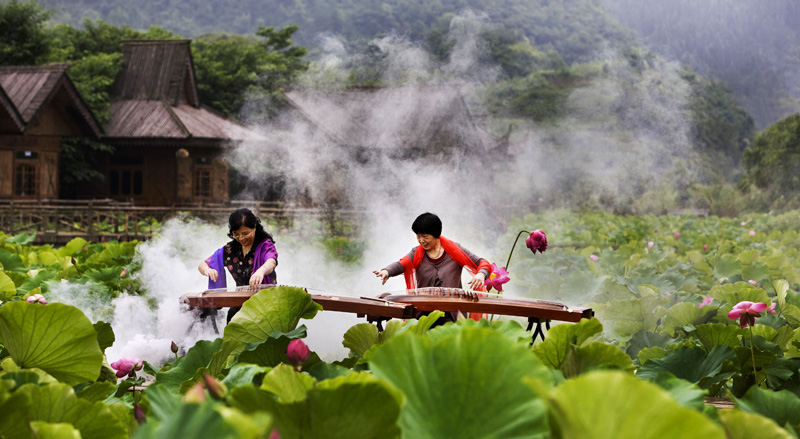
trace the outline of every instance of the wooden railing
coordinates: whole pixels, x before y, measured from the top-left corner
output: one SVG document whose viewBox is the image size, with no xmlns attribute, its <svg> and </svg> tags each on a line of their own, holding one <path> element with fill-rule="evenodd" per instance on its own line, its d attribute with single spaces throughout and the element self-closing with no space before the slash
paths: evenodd
<svg viewBox="0 0 800 439">
<path fill-rule="evenodd" d="M 297 221 L 317 221 L 326 235 L 348 235 L 347 224 L 360 216 L 361 212 L 337 209 L 288 207 L 282 203 L 273 202 L 234 201 L 224 204 L 199 204 L 156 207 L 142 206 L 111 200 L 50 200 L 38 201 L 16 200 L 0 200 L 0 231 L 10 235 L 21 233 L 36 234 L 35 244 L 64 244 L 77 236 L 95 242 L 105 239 L 122 241 L 145 240 L 157 232 L 162 222 L 178 216 L 186 216 L 221 225 L 226 224 L 230 213 L 241 206 L 249 208 L 272 228 L 292 228 Z"/>
</svg>

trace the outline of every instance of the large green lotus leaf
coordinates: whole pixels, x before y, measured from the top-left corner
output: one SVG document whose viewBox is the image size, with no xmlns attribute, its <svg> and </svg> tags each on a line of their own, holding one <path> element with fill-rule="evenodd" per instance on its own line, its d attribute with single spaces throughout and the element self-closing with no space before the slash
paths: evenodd
<svg viewBox="0 0 800 439">
<path fill-rule="evenodd" d="M 705 392 L 695 384 L 689 382 L 685 380 L 676 377 L 670 373 L 666 372 L 660 372 L 652 381 L 657 385 L 671 394 L 675 400 L 683 406 L 689 408 L 702 412 L 705 405 Z"/>
<path fill-rule="evenodd" d="M 181 397 L 164 386 L 151 386 L 146 387 L 143 393 L 149 404 L 147 416 L 148 420 L 164 421 L 178 412 L 182 404 Z"/>
<path fill-rule="evenodd" d="M 777 331 L 772 327 L 761 324 L 756 324 L 751 327 L 753 336 L 759 336 L 763 338 L 767 341 L 772 342 L 774 341 L 777 335 Z"/>
<path fill-rule="evenodd" d="M 165 386 L 175 393 L 179 392 L 181 383 L 194 377 L 198 369 L 208 367 L 213 355 L 219 351 L 223 341 L 219 338 L 212 341 L 202 340 L 197 342 L 172 368 L 163 372 L 159 372 L 156 376 L 156 380 L 153 386 Z"/>
<path fill-rule="evenodd" d="M 656 346 L 648 348 L 644 348 L 639 351 L 638 355 L 639 365 L 645 364 L 649 360 L 653 359 L 662 358 L 666 356 L 668 352 L 663 348 L 659 346 Z"/>
<path fill-rule="evenodd" d="M 28 423 L 28 414 L 30 407 L 30 399 L 27 394 L 9 390 L 5 384 L 0 380 L 0 433 L 6 439 L 28 439 L 32 437 L 30 427 Z"/>
<path fill-rule="evenodd" d="M 94 322 L 93 326 L 97 334 L 98 343 L 102 351 L 112 346 L 115 341 L 115 335 L 112 328 L 110 324 L 102 321 L 99 321 L 95 323 Z"/>
<path fill-rule="evenodd" d="M 35 304 L 20 301 L 6 304 L 0 309 L 0 339 L 17 365 L 23 368 L 40 368 L 62 382 L 73 385 L 96 380 L 100 373 L 103 357 L 97 341 L 97 334 L 88 318 L 76 307 L 59 303 L 45 305 Z"/>
<path fill-rule="evenodd" d="M 88 242 L 82 238 L 75 238 L 70 241 L 64 246 L 59 249 L 59 254 L 62 256 L 70 256 L 74 257 L 81 253 Z"/>
<path fill-rule="evenodd" d="M 264 340 L 274 333 L 288 333 L 296 328 L 301 318 L 310 320 L 322 307 L 311 299 L 311 295 L 299 288 L 293 287 L 281 286 L 260 291 L 245 301 L 241 309 L 225 327 L 223 339 L 235 340 L 243 345 Z"/>
<path fill-rule="evenodd" d="M 592 342 L 583 346 L 575 347 L 569 353 L 561 369 L 565 378 L 571 378 L 594 369 L 601 368 L 617 368 L 629 372 L 633 372 L 635 368 L 631 358 L 617 346 L 599 342 Z"/>
<path fill-rule="evenodd" d="M 278 397 L 278 402 L 283 403 L 292 403 L 301 401 L 305 399 L 309 390 L 313 388 L 316 382 L 314 378 L 309 375 L 295 372 L 291 365 L 281 364 L 267 373 L 262 382 L 261 389 L 274 394 Z"/>
<path fill-rule="evenodd" d="M 728 360 L 738 362 L 735 352 L 730 346 L 725 345 L 713 347 L 711 351 L 707 353 L 702 349 L 697 347 L 682 347 L 671 352 L 662 358 L 656 359 L 651 359 L 641 366 L 637 372 L 638 377 L 646 379 L 654 379 L 659 372 L 669 372 L 677 377 L 699 385 L 702 389 L 707 387 L 714 382 L 713 378 L 722 371 L 723 363 Z"/>
<path fill-rule="evenodd" d="M 724 427 L 728 434 L 727 439 L 794 439 L 795 437 L 786 430 L 782 428 L 772 420 L 759 414 L 746 412 L 735 410 L 724 410 L 719 413 L 720 418 Z"/>
<path fill-rule="evenodd" d="M 781 309 L 781 314 L 792 327 L 796 328 L 800 327 L 800 308 L 792 304 L 786 303 Z"/>
<path fill-rule="evenodd" d="M 431 338 L 435 340 L 439 338 L 444 337 L 462 330 L 463 327 L 479 327 L 492 328 L 511 339 L 531 344 L 531 333 L 524 328 L 519 322 L 512 320 L 491 322 L 485 319 L 478 321 L 470 319 L 463 319 L 458 321 L 453 325 L 445 325 L 437 327 L 428 333 Z M 599 329 L 596 327 L 587 330 L 588 326 L 577 326 L 583 328 L 582 332 L 594 331 L 591 335 L 602 331 L 602 326 L 598 323 Z M 577 325 L 568 324 L 564 325 L 574 328 Z"/>
<path fill-rule="evenodd" d="M 176 412 L 158 422 L 149 421 L 139 427 L 133 435 L 133 439 L 206 439 L 210 438 L 229 439 L 239 438 L 239 434 L 234 426 L 227 423 L 221 414 L 217 412 L 211 403 L 204 404 L 182 404 Z"/>
<path fill-rule="evenodd" d="M 682 406 L 666 391 L 651 383 L 644 381 L 625 373 L 613 371 L 595 371 L 564 382 L 553 390 L 548 400 L 550 414 L 552 437 L 560 439 L 590 439 L 625 438 L 648 439 L 678 438 L 685 439 L 725 439 L 725 432 L 709 418 L 694 410 Z"/>
<path fill-rule="evenodd" d="M 665 306 L 670 302 L 666 297 L 651 296 L 647 296 L 637 299 L 630 299 L 613 301 L 609 302 L 603 314 L 600 319 L 605 322 L 610 323 L 614 333 L 622 340 L 628 340 L 634 334 L 642 330 L 649 331 L 654 331 L 659 320 L 663 317 L 666 312 Z"/>
<path fill-rule="evenodd" d="M 53 249 L 47 250 L 41 247 L 36 254 L 37 264 L 45 267 L 52 266 L 58 266 L 54 268 L 63 269 L 63 264 L 64 259 L 59 255 L 57 250 Z"/>
<path fill-rule="evenodd" d="M 252 384 L 256 376 L 268 372 L 270 368 L 251 364 L 237 363 L 232 366 L 222 382 L 230 390 L 240 386 L 248 385 Z"/>
<path fill-rule="evenodd" d="M 759 282 L 768 281 L 770 278 L 770 271 L 768 266 L 761 262 L 757 262 L 748 266 L 744 266 L 742 270 L 742 275 L 744 279 L 753 280 Z"/>
<path fill-rule="evenodd" d="M 698 307 L 696 304 L 689 302 L 682 302 L 674 305 L 668 309 L 666 316 L 663 322 L 663 331 L 667 334 L 674 336 L 677 329 L 681 328 L 690 327 L 708 322 L 717 312 L 717 307 L 713 306 Z"/>
<path fill-rule="evenodd" d="M 718 314 L 725 315 L 738 303 L 742 301 L 761 302 L 769 304 L 771 301 L 766 292 L 762 289 L 754 287 L 746 282 L 737 282 L 733 284 L 724 284 L 713 287 L 708 295 L 721 302 L 726 302 L 727 304 L 719 309 Z"/>
<path fill-rule="evenodd" d="M 271 338 L 271 337 L 259 343 L 253 343 L 247 346 L 245 350 L 241 352 L 237 358 L 237 362 L 253 364 L 259 366 L 272 367 L 279 364 L 288 362 L 287 349 L 291 340 L 287 337 Z"/>
<path fill-rule="evenodd" d="M 39 270 L 34 277 L 26 279 L 18 288 L 18 293 L 23 295 L 29 292 L 33 292 L 36 288 L 42 288 L 47 289 L 47 281 L 53 279 L 57 274 L 57 272 L 53 270 Z"/>
<path fill-rule="evenodd" d="M 102 382 L 95 382 L 75 393 L 78 397 L 91 402 L 104 401 L 110 396 L 114 394 L 116 387 L 113 382 L 104 381 Z"/>
<path fill-rule="evenodd" d="M 513 340 L 490 328 L 478 327 L 461 327 L 459 331 L 438 339 L 406 333 L 397 335 L 378 348 L 369 365 L 375 375 L 390 382 L 404 394 L 407 401 L 402 413 L 401 422 L 405 437 L 446 438 L 466 437 L 477 438 L 535 437 L 547 431 L 546 413 L 542 402 L 528 386 L 521 385 L 524 378 L 537 379 L 550 386 L 552 382 L 551 374 L 525 344 Z"/>
<path fill-rule="evenodd" d="M 257 388 L 252 385 L 243 385 L 238 387 L 231 389 L 226 400 L 229 405 L 245 413 L 255 413 L 259 411 L 264 411 L 273 410 L 277 403 L 275 395 Z"/>
<path fill-rule="evenodd" d="M 289 404 L 281 404 L 273 400 L 262 400 L 274 417 L 281 437 L 291 438 L 326 439 L 360 439 L 397 438 L 401 436 L 397 424 L 400 413 L 401 395 L 387 383 L 368 374 L 356 372 L 349 375 L 320 382 L 309 392 L 304 400 Z"/>
<path fill-rule="evenodd" d="M 714 272 L 714 276 L 718 279 L 722 280 L 741 274 L 742 266 L 741 262 L 735 257 L 729 254 L 725 254 L 717 257 L 713 260 Z"/>
<path fill-rule="evenodd" d="M 50 423 L 39 421 L 34 421 L 30 423 L 30 425 L 36 439 L 81 439 L 80 432 L 70 424 L 60 423 Z"/>
<path fill-rule="evenodd" d="M 753 249 L 745 250 L 741 252 L 736 256 L 739 261 L 744 265 L 749 265 L 756 261 L 760 258 L 760 251 Z"/>
<path fill-rule="evenodd" d="M 786 280 L 781 279 L 779 280 L 773 281 L 773 286 L 775 289 L 778 302 L 780 309 L 783 309 L 786 304 L 786 300 L 787 296 L 790 286 Z"/>
<path fill-rule="evenodd" d="M 43 386 L 28 384 L 17 390 L 28 395 L 31 403 L 28 415 L 29 419 L 53 423 L 67 423 L 79 430 L 83 439 L 101 439 L 128 438 L 128 427 L 122 424 L 111 412 L 107 405 L 102 402 L 92 402 L 77 397 L 73 389 L 65 384 L 50 384 Z"/>
<path fill-rule="evenodd" d="M 533 346 L 532 350 L 544 364 L 556 369 L 560 369 L 571 351 L 571 347 L 580 345 L 593 336 L 602 331 L 602 324 L 596 319 L 581 319 L 581 321 L 575 324 L 562 324 L 552 327 L 544 341 Z"/>
<path fill-rule="evenodd" d="M 627 344 L 625 351 L 631 358 L 636 358 L 642 349 L 656 347 L 666 348 L 669 344 L 676 343 L 677 339 L 674 339 L 666 334 L 647 331 L 639 331 L 631 338 Z"/>
<path fill-rule="evenodd" d="M 4 272 L 0 271 L 0 301 L 5 301 L 16 295 L 16 286 L 12 279 Z"/>
<path fill-rule="evenodd" d="M 0 249 L 0 265 L 4 271 L 8 271 L 20 273 L 26 273 L 28 269 L 27 265 L 23 262 L 19 255 L 15 254 L 3 249 Z"/>
<path fill-rule="evenodd" d="M 344 335 L 344 339 L 342 343 L 344 347 L 350 349 L 352 353 L 362 358 L 367 351 L 374 345 L 379 342 L 379 333 L 378 329 L 375 325 L 367 323 L 361 323 L 353 326 L 346 331 Z"/>
<path fill-rule="evenodd" d="M 793 393 L 787 390 L 768 390 L 755 386 L 751 386 L 743 397 L 734 401 L 737 408 L 743 411 L 751 413 L 757 413 L 771 419 L 781 426 L 788 424 L 797 427 L 800 423 L 800 398 Z"/>
<path fill-rule="evenodd" d="M 709 323 L 698 325 L 691 333 L 700 341 L 704 349 L 709 351 L 715 346 L 722 345 L 726 345 L 733 348 L 741 345 L 740 336 L 745 332 L 737 325 L 726 325 L 719 323 Z"/>
<path fill-rule="evenodd" d="M 36 237 L 36 233 L 29 234 L 27 233 L 19 233 L 19 234 L 5 238 L 5 242 L 13 243 L 18 244 L 24 246 L 28 245 L 34 242 Z"/>
</svg>

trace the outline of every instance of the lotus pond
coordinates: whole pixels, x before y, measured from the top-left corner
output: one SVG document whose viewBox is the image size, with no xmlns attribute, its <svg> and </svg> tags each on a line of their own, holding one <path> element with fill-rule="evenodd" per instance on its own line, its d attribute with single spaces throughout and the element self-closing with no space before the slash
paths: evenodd
<svg viewBox="0 0 800 439">
<path fill-rule="evenodd" d="M 416 320 L 388 322 L 382 332 L 369 323 L 357 323 L 344 333 L 341 343 L 350 353 L 339 360 L 324 361 L 301 342 L 310 334 L 302 320 L 313 319 L 321 309 L 302 288 L 280 287 L 254 295 L 217 338 L 174 350 L 169 360 L 106 358 L 116 338 L 109 321 L 92 321 L 79 308 L 49 299 L 55 284 L 86 285 L 87 293 L 109 302 L 121 294 L 147 295 L 138 278 L 137 243 L 89 243 L 78 239 L 61 248 L 31 245 L 30 235 L 0 236 L 0 437 L 11 438 L 528 438 L 793 438 L 800 430 L 800 212 L 732 218 L 677 216 L 620 216 L 596 212 L 580 214 L 559 211 L 508 220 L 507 233 L 499 238 L 494 262 L 504 262 L 518 230 L 545 229 L 550 247 L 536 256 L 518 249 L 508 267 L 510 282 L 523 296 L 594 308 L 597 318 L 552 326 L 545 340 L 530 346 L 530 336 L 517 320 L 467 320 L 432 328 L 438 313 Z M 725 410 L 705 403 L 707 397 L 727 398 L 735 407 Z M 742 308 L 742 301 L 765 306 Z"/>
</svg>

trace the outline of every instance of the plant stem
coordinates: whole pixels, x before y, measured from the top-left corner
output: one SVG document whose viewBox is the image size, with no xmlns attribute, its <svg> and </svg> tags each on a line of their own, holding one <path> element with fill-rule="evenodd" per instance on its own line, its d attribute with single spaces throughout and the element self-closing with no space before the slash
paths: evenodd
<svg viewBox="0 0 800 439">
<path fill-rule="evenodd" d="M 749 326 L 750 335 L 751 347 L 750 345 L 751 350 L 751 354 L 753 363 L 754 377 L 754 382 L 756 386 L 758 383 L 757 378 L 757 374 L 755 362 L 755 358 L 753 342 L 752 325 Z"/>
<path fill-rule="evenodd" d="M 521 230 L 518 234 L 511 249 L 505 268 L 507 271 L 510 263 L 510 260 L 517 242 L 522 234 L 526 233 L 530 234 L 530 232 L 525 230 Z"/>
</svg>

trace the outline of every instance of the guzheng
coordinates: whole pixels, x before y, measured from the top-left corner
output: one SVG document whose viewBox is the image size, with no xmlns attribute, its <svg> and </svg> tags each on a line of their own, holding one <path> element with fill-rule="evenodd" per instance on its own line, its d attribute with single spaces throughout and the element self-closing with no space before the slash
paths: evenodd
<svg viewBox="0 0 800 439">
<path fill-rule="evenodd" d="M 357 297 L 310 293 L 313 300 L 322 306 L 323 311 L 333 311 L 354 313 L 359 317 L 366 317 L 369 322 L 377 324 L 379 330 L 383 330 L 382 322 L 391 319 L 413 319 L 421 312 L 434 311 L 494 314 L 528 318 L 528 330 L 533 332 L 533 341 L 539 335 L 544 339 L 543 322 L 550 330 L 550 321 L 579 322 L 582 318 L 591 319 L 595 312 L 590 308 L 570 307 L 561 303 L 542 300 L 506 297 L 499 294 L 486 293 L 455 288 L 432 287 L 384 293 L 377 297 Z M 263 289 L 275 287 L 277 285 L 260 285 L 256 287 L 238 287 L 232 291 L 225 289 L 208 290 L 198 293 L 189 293 L 181 296 L 181 302 L 186 304 L 191 308 L 222 308 L 241 305 L 254 294 Z M 302 288 L 308 293 L 309 288 Z"/>
</svg>

